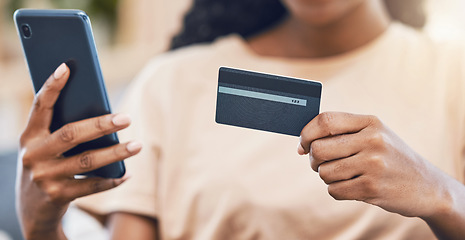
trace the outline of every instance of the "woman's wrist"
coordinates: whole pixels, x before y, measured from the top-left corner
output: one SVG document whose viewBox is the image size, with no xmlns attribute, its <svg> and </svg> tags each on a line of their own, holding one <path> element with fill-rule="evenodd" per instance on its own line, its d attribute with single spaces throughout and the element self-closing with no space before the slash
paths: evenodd
<svg viewBox="0 0 465 240">
<path fill-rule="evenodd" d="M 463 203 L 465 200 L 465 186 L 453 178 L 442 172 L 442 179 L 440 179 L 444 186 L 440 186 L 439 194 L 435 196 L 436 200 L 431 207 L 432 210 L 430 215 L 424 216 L 420 216 L 429 226 L 439 239 L 461 239 L 465 234 L 465 229 L 462 228 L 465 224 L 465 207 Z"/>
<path fill-rule="evenodd" d="M 33 229 L 24 233 L 25 237 L 25 239 L 30 240 L 42 239 L 57 240 L 65 240 L 67 239 L 65 234 L 64 233 L 61 222 L 58 225 L 54 226 L 49 226 L 48 228 L 44 229 Z"/>
<path fill-rule="evenodd" d="M 420 217 L 426 221 L 434 221 L 434 219 L 443 219 L 443 218 L 451 215 L 454 211 L 454 202 L 453 189 L 450 188 L 451 184 L 456 180 L 445 174 L 445 173 L 433 166 L 430 166 L 431 170 L 430 179 L 436 179 L 431 182 L 435 184 L 430 187 L 437 189 L 436 190 L 434 196 L 430 196 L 430 208 L 424 212 L 428 213 Z"/>
</svg>

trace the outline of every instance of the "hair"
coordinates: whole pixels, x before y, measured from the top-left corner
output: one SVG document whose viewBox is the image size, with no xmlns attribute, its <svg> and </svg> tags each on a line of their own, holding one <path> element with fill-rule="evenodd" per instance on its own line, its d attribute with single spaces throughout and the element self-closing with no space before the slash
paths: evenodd
<svg viewBox="0 0 465 240">
<path fill-rule="evenodd" d="M 191 8 L 184 17 L 182 30 L 172 38 L 171 45 L 171 50 L 197 43 L 206 43 L 214 41 L 218 37 L 234 33 L 246 38 L 270 28 L 276 24 L 286 16 L 288 12 L 279 0 L 194 0 L 193 4 Z M 424 0 L 383 0 L 388 11 L 392 19 L 398 21 L 415 28 L 422 28 L 426 22 L 426 15 L 424 11 L 423 4 Z"/>
</svg>

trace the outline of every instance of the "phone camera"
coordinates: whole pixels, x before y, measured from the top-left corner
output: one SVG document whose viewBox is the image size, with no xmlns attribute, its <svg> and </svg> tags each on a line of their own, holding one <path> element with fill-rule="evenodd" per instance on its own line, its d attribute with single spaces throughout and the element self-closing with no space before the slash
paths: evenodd
<svg viewBox="0 0 465 240">
<path fill-rule="evenodd" d="M 26 24 L 23 24 L 21 27 L 21 28 L 24 38 L 28 39 L 31 38 L 32 34 L 32 32 L 30 26 Z"/>
</svg>

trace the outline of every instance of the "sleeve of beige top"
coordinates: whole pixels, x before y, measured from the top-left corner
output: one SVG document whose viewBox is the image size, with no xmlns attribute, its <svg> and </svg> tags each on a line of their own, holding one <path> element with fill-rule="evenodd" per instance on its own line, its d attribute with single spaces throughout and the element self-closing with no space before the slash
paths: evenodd
<svg viewBox="0 0 465 240">
<path fill-rule="evenodd" d="M 457 80 L 457 84 L 453 86 L 454 92 L 456 96 L 455 109 L 460 119 L 458 121 L 459 125 L 457 126 L 457 130 L 460 147 L 460 155 L 458 159 L 459 163 L 457 164 L 458 170 L 458 180 L 465 184 L 465 44 L 460 44 L 457 50 L 459 56 L 461 56 L 457 59 L 458 64 L 457 64 L 459 75 Z"/>
<path fill-rule="evenodd" d="M 138 140 L 142 142 L 143 148 L 139 154 L 129 159 L 125 160 L 126 169 L 127 173 L 130 177 L 125 183 L 114 189 L 75 200 L 75 202 L 79 207 L 96 214 L 102 215 L 106 215 L 112 212 L 122 211 L 146 216 L 156 218 L 158 213 L 157 194 L 158 179 L 159 159 L 161 152 L 161 144 L 164 133 L 163 123 L 165 122 L 163 118 L 163 101 L 159 99 L 162 94 L 157 94 L 162 90 L 163 78 L 157 71 L 157 62 L 155 61 L 149 64 L 130 87 L 124 98 L 119 112 L 126 113 L 131 116 L 132 122 L 130 127 L 118 133 L 119 138 L 122 143 L 132 140 Z"/>
<path fill-rule="evenodd" d="M 458 178 L 461 182 L 465 184 L 465 44 L 460 43 L 456 51 L 459 56 L 457 59 L 458 76 L 457 83 L 452 87 L 454 92 L 456 96 L 455 107 L 454 109 L 459 117 L 457 129 L 459 143 L 460 149 L 459 163 L 457 164 L 459 177 Z"/>
<path fill-rule="evenodd" d="M 465 45 L 463 48 L 462 66 L 461 69 L 462 76 L 460 90 L 461 101 L 459 112 L 461 112 L 461 130 L 460 132 L 462 133 L 461 138 L 461 144 L 462 148 L 461 157 L 461 164 L 459 165 L 461 169 L 461 177 L 460 179 L 464 185 L 465 183 Z"/>
<path fill-rule="evenodd" d="M 465 44 L 456 42 L 452 42 L 448 46 L 449 53 L 447 58 L 444 60 L 449 62 L 447 70 L 448 70 L 448 78 L 443 80 L 447 85 L 446 97 L 448 100 L 448 108 L 450 113 L 454 116 L 450 124 L 452 124 L 452 128 L 455 140 L 453 144 L 457 144 L 457 152 L 454 154 L 455 158 L 455 165 L 457 168 L 456 172 L 458 180 L 465 184 Z"/>
</svg>

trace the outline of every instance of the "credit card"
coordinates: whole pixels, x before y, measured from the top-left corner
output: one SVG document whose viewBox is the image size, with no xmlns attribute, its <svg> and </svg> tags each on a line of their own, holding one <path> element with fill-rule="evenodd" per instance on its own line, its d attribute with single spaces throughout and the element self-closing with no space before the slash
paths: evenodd
<svg viewBox="0 0 465 240">
<path fill-rule="evenodd" d="M 295 136 L 299 136 L 304 126 L 319 114 L 322 88 L 322 84 L 319 82 L 261 73 L 225 67 L 221 67 L 219 70 L 217 96 L 216 115 L 216 121 L 217 123 Z"/>
</svg>

